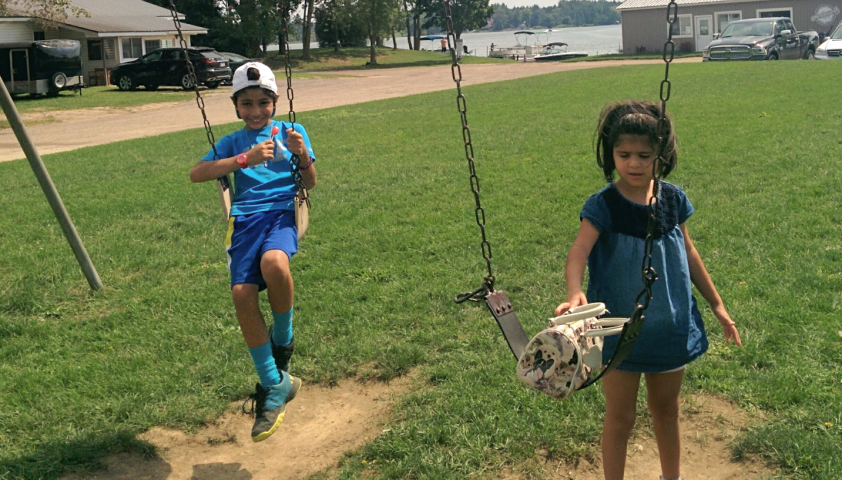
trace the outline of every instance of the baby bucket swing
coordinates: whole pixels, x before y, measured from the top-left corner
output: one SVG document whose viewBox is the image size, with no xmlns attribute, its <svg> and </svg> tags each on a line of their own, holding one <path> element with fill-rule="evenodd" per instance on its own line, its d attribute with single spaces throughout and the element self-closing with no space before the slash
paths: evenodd
<svg viewBox="0 0 842 480">
<path fill-rule="evenodd" d="M 678 13 L 676 1 L 670 0 L 667 8 L 668 38 L 664 45 L 665 76 L 660 85 L 661 110 L 657 126 L 659 143 L 657 156 L 653 166 L 654 185 L 652 195 L 648 200 L 648 215 L 642 267 L 642 279 L 643 287 L 634 300 L 634 310 L 629 318 L 601 318 L 607 311 L 603 303 L 593 303 L 576 307 L 562 315 L 549 320 L 549 326 L 530 340 L 518 319 L 511 302 L 502 290 L 495 290 L 491 248 L 486 236 L 485 213 L 480 201 L 480 186 L 474 163 L 472 141 L 466 113 L 466 101 L 461 89 L 461 69 L 457 59 L 450 0 L 442 0 L 445 8 L 447 33 L 452 61 L 452 76 L 457 88 L 457 106 L 460 113 L 465 154 L 468 162 L 470 183 L 475 201 L 475 217 L 481 233 L 481 251 L 487 267 L 487 274 L 478 290 L 457 294 L 455 303 L 484 301 L 497 323 L 512 353 L 518 361 L 517 370 L 518 378 L 527 385 L 553 397 L 564 398 L 595 383 L 604 375 L 617 367 L 628 355 L 641 331 L 645 319 L 644 314 L 653 296 L 652 287 L 659 277 L 651 264 L 658 207 L 658 194 L 660 186 L 659 166 L 662 162 L 667 138 L 666 104 L 670 96 L 669 66 L 674 57 L 673 29 Z M 602 357 L 603 338 L 610 335 L 619 335 L 618 343 L 611 358 L 603 366 Z"/>
<path fill-rule="evenodd" d="M 299 242 L 304 236 L 309 224 L 309 211 L 311 206 L 308 191 L 303 181 L 298 164 L 300 158 L 293 152 L 290 161 L 291 171 L 297 190 L 294 200 L 295 218 Z M 198 88 L 198 82 L 193 65 L 187 53 L 187 45 L 183 35 L 174 0 L 169 0 L 170 11 L 176 30 L 180 45 L 183 51 L 187 66 L 188 74 L 196 96 L 197 104 L 202 114 L 207 138 L 214 152 L 215 159 L 219 159 L 215 144 L 215 138 L 204 108 L 204 102 Z M 287 96 L 289 103 L 288 119 L 294 129 L 296 116 L 293 106 L 294 93 L 292 87 L 292 79 L 288 37 L 288 17 L 285 17 L 283 31 L 285 58 L 285 74 L 287 86 Z M 217 179 L 216 184 L 224 220 L 228 221 L 230 215 L 232 200 L 232 183 L 230 174 Z M 276 126 L 272 131 L 273 138 L 279 132 Z M 289 16 L 289 8 L 284 10 Z"/>
</svg>

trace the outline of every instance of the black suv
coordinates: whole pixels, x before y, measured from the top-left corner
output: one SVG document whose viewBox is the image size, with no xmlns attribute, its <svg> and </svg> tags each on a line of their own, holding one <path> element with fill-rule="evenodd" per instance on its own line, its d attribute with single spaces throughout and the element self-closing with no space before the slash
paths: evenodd
<svg viewBox="0 0 842 480">
<path fill-rule="evenodd" d="M 148 90 L 154 90 L 163 85 L 180 86 L 185 89 L 192 89 L 193 85 L 190 78 L 182 48 L 162 48 L 153 51 L 131 62 L 123 63 L 111 70 L 110 77 L 111 84 L 118 86 L 122 91 L 133 90 L 139 85 L 143 85 Z M 228 65 L 228 60 L 213 49 L 208 47 L 188 47 L 189 57 L 193 65 L 198 82 L 212 89 L 217 88 L 221 82 L 231 80 L 232 72 Z"/>
</svg>

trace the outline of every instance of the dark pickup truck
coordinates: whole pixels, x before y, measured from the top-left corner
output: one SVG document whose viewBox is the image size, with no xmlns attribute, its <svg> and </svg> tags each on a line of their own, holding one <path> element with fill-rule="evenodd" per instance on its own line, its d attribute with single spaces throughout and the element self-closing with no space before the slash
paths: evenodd
<svg viewBox="0 0 842 480">
<path fill-rule="evenodd" d="M 819 34 L 815 31 L 808 31 L 798 32 L 789 17 L 773 17 L 741 20 L 730 23 L 721 34 L 714 36 L 714 41 L 703 51 L 703 61 L 771 60 L 786 59 L 813 59 L 819 44 Z"/>
</svg>

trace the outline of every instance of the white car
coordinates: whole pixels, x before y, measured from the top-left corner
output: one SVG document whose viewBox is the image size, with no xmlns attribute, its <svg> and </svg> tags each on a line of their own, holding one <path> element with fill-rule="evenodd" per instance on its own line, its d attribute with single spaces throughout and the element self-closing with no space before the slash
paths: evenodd
<svg viewBox="0 0 842 480">
<path fill-rule="evenodd" d="M 840 23 L 831 35 L 827 37 L 825 41 L 819 46 L 815 53 L 815 59 L 820 60 L 835 60 L 842 59 L 842 23 Z"/>
</svg>

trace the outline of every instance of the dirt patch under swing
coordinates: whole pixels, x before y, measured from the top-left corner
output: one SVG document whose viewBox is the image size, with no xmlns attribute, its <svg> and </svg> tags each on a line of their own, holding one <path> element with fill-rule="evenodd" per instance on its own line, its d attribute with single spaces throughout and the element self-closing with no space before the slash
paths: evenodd
<svg viewBox="0 0 842 480">
<path fill-rule="evenodd" d="M 156 427 L 139 436 L 157 448 L 158 454 L 151 459 L 138 454 L 119 454 L 106 458 L 104 471 L 71 474 L 63 480 L 241 480 L 256 479 L 279 480 L 303 480 L 324 471 L 331 477 L 344 453 L 360 448 L 388 427 L 389 414 L 394 401 L 410 389 L 411 380 L 402 377 L 389 383 L 344 381 L 334 388 L 306 385 L 290 406 L 280 430 L 264 442 L 256 444 L 250 440 L 251 418 L 241 412 L 239 403 L 215 423 L 192 435 Z M 758 419 L 726 401 L 710 395 L 690 395 L 683 400 L 681 416 L 682 436 L 682 475 L 687 480 L 753 480 L 770 477 L 778 472 L 753 459 L 732 461 L 730 442 Z M 515 466 L 500 473 L 500 480 L 524 480 L 542 475 L 546 480 L 602 480 L 598 446 L 594 446 L 595 454 L 593 463 L 583 459 L 576 464 L 555 461 Z M 660 470 L 656 444 L 647 415 L 642 413 L 629 447 L 625 480 L 657 480 Z"/>
<path fill-rule="evenodd" d="M 139 454 L 119 454 L 105 459 L 106 470 L 87 473 L 76 473 L 66 476 L 64 480 L 98 479 L 105 480 L 165 480 L 185 479 L 196 480 L 303 479 L 312 474 L 333 467 L 345 452 L 356 449 L 377 436 L 384 429 L 395 398 L 406 392 L 411 379 L 401 378 L 387 383 L 377 382 L 361 383 L 350 380 L 342 381 L 335 388 L 304 384 L 296 399 L 290 403 L 279 431 L 261 443 L 252 442 L 250 435 L 253 418 L 241 412 L 241 403 L 232 404 L 230 411 L 213 424 L 192 435 L 177 431 L 156 427 L 140 435 L 141 439 L 155 446 L 158 454 L 151 459 Z"/>
<path fill-rule="evenodd" d="M 737 405 L 709 394 L 697 394 L 682 397 L 680 418 L 681 436 L 681 477 L 686 480 L 757 480 L 769 478 L 778 472 L 756 459 L 750 458 L 736 461 L 731 458 L 732 443 L 736 437 L 763 418 L 740 410 Z M 625 480 L 658 480 L 661 471 L 657 446 L 648 412 L 638 411 L 638 419 L 628 447 L 625 475 Z M 540 472 L 546 480 L 603 480 L 603 475 L 599 445 L 594 445 L 595 455 L 592 463 L 585 459 L 572 463 L 549 460 L 542 465 L 526 465 L 502 472 L 500 480 L 524 480 L 531 477 L 530 473 Z"/>
</svg>

